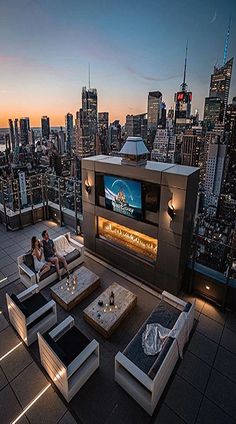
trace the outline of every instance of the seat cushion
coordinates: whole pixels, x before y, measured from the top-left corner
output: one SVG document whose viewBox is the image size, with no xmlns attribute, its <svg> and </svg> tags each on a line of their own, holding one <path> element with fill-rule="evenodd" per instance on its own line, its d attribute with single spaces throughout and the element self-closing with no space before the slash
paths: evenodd
<svg viewBox="0 0 236 424">
<path fill-rule="evenodd" d="M 26 317 L 30 316 L 29 315 L 29 313 L 27 309 L 24 305 L 18 298 L 15 294 L 13 294 L 10 296 L 15 305 L 17 306 L 24 315 Z"/>
<path fill-rule="evenodd" d="M 40 293 L 35 293 L 37 294 L 34 294 L 30 297 L 22 302 L 23 306 L 27 309 L 29 317 L 31 315 L 43 306 L 47 304 L 48 302 L 46 298 Z"/>
<path fill-rule="evenodd" d="M 75 250 L 69 253 L 65 256 L 65 258 L 68 264 L 69 264 L 75 260 L 80 257 L 80 253 L 79 250 L 75 249 Z"/>
<path fill-rule="evenodd" d="M 34 262 L 33 255 L 30 253 L 28 253 L 24 255 L 24 259 L 23 260 L 24 264 L 28 267 L 33 271 L 35 272 Z"/>
<path fill-rule="evenodd" d="M 162 351 L 156 355 L 150 356 L 145 354 L 142 345 L 142 335 L 145 329 L 147 324 L 158 323 L 167 328 L 172 329 L 179 316 L 181 312 L 176 308 L 164 301 L 161 301 L 142 326 L 136 335 L 125 349 L 123 353 L 144 372 L 148 374 L 151 369 Z M 162 349 L 164 349 L 165 343 L 164 345 Z"/>
<path fill-rule="evenodd" d="M 41 275 L 39 281 L 41 281 L 45 279 L 51 275 L 55 273 L 56 273 L 56 269 L 55 266 L 51 266 L 50 270 L 45 273 Z"/>
<path fill-rule="evenodd" d="M 68 330 L 64 335 L 58 339 L 56 343 L 57 343 L 58 347 L 62 350 L 64 358 L 63 361 L 66 366 L 68 366 L 85 348 L 90 342 L 88 338 L 78 330 L 76 326 L 74 326 Z"/>
</svg>

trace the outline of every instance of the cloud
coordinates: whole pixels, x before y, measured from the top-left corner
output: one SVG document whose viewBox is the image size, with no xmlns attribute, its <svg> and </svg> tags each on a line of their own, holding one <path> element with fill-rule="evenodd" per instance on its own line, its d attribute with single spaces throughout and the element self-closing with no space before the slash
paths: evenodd
<svg viewBox="0 0 236 424">
<path fill-rule="evenodd" d="M 210 22 L 210 24 L 212 24 L 216 21 L 217 17 L 217 15 L 216 10 Z"/>
<path fill-rule="evenodd" d="M 139 77 L 147 81 L 167 81 L 173 79 L 174 79 L 180 76 L 179 74 L 166 76 L 162 77 L 153 77 L 149 75 L 146 75 L 129 66 L 126 66 L 126 70 L 130 73 Z"/>
</svg>

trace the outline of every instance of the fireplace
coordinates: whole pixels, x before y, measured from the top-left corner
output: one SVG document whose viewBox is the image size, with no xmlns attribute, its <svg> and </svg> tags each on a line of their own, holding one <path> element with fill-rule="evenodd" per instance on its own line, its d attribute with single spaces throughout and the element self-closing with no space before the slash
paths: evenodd
<svg viewBox="0 0 236 424">
<path fill-rule="evenodd" d="M 158 241 L 155 239 L 142 233 L 138 232 L 126 227 L 98 216 L 98 237 L 110 243 L 134 254 L 142 258 L 152 262 L 156 262 L 157 255 Z"/>
</svg>

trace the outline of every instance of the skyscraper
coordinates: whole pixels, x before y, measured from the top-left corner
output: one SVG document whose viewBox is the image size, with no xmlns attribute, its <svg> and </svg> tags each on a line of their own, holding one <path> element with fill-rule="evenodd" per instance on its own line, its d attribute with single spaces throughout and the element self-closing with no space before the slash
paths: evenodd
<svg viewBox="0 0 236 424">
<path fill-rule="evenodd" d="M 42 137 L 46 139 L 47 140 L 49 139 L 50 131 L 50 122 L 49 117 L 45 116 L 44 115 L 41 119 L 41 125 Z"/>
<path fill-rule="evenodd" d="M 223 118 L 222 101 L 219 97 L 206 97 L 205 99 L 204 114 L 204 124 L 208 131 L 214 129 L 215 125 L 220 122 L 223 122 Z"/>
<path fill-rule="evenodd" d="M 172 119 L 167 118 L 166 123 L 166 127 L 164 128 L 159 128 L 157 129 L 155 139 L 153 145 L 153 149 L 151 153 L 151 160 L 162 162 L 174 163 L 175 145 L 176 141 L 176 137 L 174 134 L 174 130 L 173 123 Z"/>
<path fill-rule="evenodd" d="M 70 113 L 69 113 L 65 116 L 65 120 L 66 136 L 66 147 L 67 153 L 71 154 L 71 150 L 73 139 L 73 115 Z"/>
<path fill-rule="evenodd" d="M 15 137 L 15 142 L 16 146 L 19 146 L 19 129 L 18 125 L 18 121 L 17 117 L 14 121 L 14 125 Z"/>
<path fill-rule="evenodd" d="M 222 104 L 222 110 L 221 112 L 224 122 L 226 113 L 228 102 L 230 86 L 232 73 L 233 63 L 233 58 L 230 59 L 230 60 L 225 63 L 222 67 L 214 67 L 214 71 L 211 77 L 209 93 L 209 97 L 219 98 L 221 100 Z"/>
<path fill-rule="evenodd" d="M 30 122 L 28 117 L 25 117 L 20 119 L 20 135 L 21 143 L 22 145 L 27 144 L 29 144 L 29 138 L 28 133 L 30 130 Z"/>
<path fill-rule="evenodd" d="M 159 122 L 162 100 L 162 93 L 159 91 L 153 91 L 148 93 L 148 99 L 147 115 L 148 123 L 148 130 L 151 131 L 156 130 Z"/>
<path fill-rule="evenodd" d="M 99 113 L 98 114 L 98 131 L 99 141 L 102 155 L 107 153 L 108 140 L 108 136 L 109 118 L 109 113 L 107 112 L 101 112 Z"/>
<path fill-rule="evenodd" d="M 11 150 L 14 151 L 15 145 L 15 139 L 14 128 L 12 119 L 9 119 L 9 132 L 10 138 Z"/>
<path fill-rule="evenodd" d="M 186 50 L 184 66 L 184 70 L 183 81 L 180 87 L 180 91 L 176 92 L 174 100 L 175 100 L 175 126 L 178 133 L 178 129 L 188 128 L 190 126 L 191 122 L 190 118 L 191 114 L 191 110 L 192 92 L 188 91 L 188 86 L 186 82 L 187 59 L 188 45 L 187 43 L 186 48 Z"/>
<path fill-rule="evenodd" d="M 95 148 L 97 129 L 97 90 L 95 89 L 83 87 L 82 90 L 82 119 L 81 123 L 82 129 L 84 133 L 83 137 L 88 137 L 88 140 L 85 140 L 85 142 L 90 144 L 91 155 L 95 153 Z M 86 128 L 84 130 L 84 124 Z"/>
<path fill-rule="evenodd" d="M 126 115 L 125 134 L 126 138 L 130 136 L 137 137 L 142 137 L 145 142 L 147 139 L 147 120 L 145 112 L 144 114 L 132 115 Z"/>
</svg>

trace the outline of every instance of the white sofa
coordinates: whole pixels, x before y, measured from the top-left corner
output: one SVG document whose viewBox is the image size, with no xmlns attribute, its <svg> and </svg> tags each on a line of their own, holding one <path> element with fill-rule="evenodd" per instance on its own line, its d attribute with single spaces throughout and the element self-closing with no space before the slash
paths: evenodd
<svg viewBox="0 0 236 424">
<path fill-rule="evenodd" d="M 52 266 L 50 270 L 39 278 L 37 273 L 35 272 L 33 260 L 31 253 L 27 253 L 22 255 L 17 258 L 19 275 L 22 283 L 27 287 L 29 287 L 36 283 L 39 285 L 40 290 L 56 280 L 58 278 L 55 266 Z M 70 232 L 58 237 L 53 240 L 56 246 L 64 236 L 68 241 L 70 246 L 74 248 L 74 251 L 65 255 L 68 265 L 69 271 L 75 268 L 84 262 L 84 246 L 75 240 L 70 237 Z M 61 266 L 62 270 L 62 274 L 65 274 L 66 270 Z"/>
<path fill-rule="evenodd" d="M 38 332 L 38 340 L 41 363 L 68 403 L 78 391 L 86 382 L 99 366 L 99 343 L 95 340 L 89 341 L 77 328 L 74 323 L 74 319 L 70 316 L 47 334 L 43 335 Z"/>
<path fill-rule="evenodd" d="M 28 346 L 36 340 L 38 331 L 42 332 L 42 333 L 48 330 L 57 323 L 57 316 L 56 303 L 52 300 L 48 301 L 38 292 L 39 286 L 36 284 L 17 295 L 11 295 L 6 294 L 6 298 L 10 322 L 23 340 Z"/>
<path fill-rule="evenodd" d="M 152 415 L 157 404 L 170 377 L 178 359 L 182 354 L 182 348 L 189 338 L 189 335 L 193 326 L 195 304 L 187 303 L 165 291 L 163 291 L 161 301 L 122 353 L 119 351 L 115 358 L 115 379 L 146 411 L 150 415 Z M 142 346 L 142 335 L 146 327 L 149 323 L 158 323 L 170 329 L 171 333 L 167 338 L 159 354 L 153 356 L 149 356 L 144 353 Z"/>
</svg>

